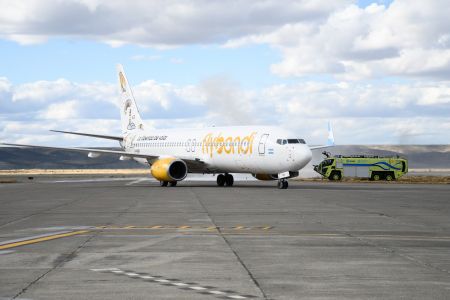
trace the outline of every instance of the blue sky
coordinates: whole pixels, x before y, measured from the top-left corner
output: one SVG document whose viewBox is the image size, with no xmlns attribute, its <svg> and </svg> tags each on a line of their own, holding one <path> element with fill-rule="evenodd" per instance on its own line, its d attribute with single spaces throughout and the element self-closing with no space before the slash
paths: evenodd
<svg viewBox="0 0 450 300">
<path fill-rule="evenodd" d="M 197 0 L 185 1 L 126 1 L 45 0 L 41 1 L 4 1 L 0 15 L 0 140 L 60 145 L 98 145 L 104 142 L 57 136 L 46 131 L 54 128 L 85 131 L 99 130 L 105 133 L 116 134 L 120 127 L 118 122 L 115 63 L 123 63 L 144 117 L 155 128 L 217 125 L 274 124 L 291 128 L 312 143 L 322 143 L 326 136 L 326 121 L 332 120 L 338 141 L 343 144 L 447 144 L 450 136 L 450 38 L 448 12 L 444 1 L 358 1 L 340 0 L 331 2 L 307 1 L 253 1 L 234 0 L 230 2 Z"/>
</svg>

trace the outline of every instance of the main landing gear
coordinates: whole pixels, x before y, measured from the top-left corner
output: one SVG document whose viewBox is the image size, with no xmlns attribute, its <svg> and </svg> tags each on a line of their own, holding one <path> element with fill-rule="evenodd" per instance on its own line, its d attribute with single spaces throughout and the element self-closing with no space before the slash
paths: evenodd
<svg viewBox="0 0 450 300">
<path fill-rule="evenodd" d="M 219 174 L 217 177 L 217 185 L 220 186 L 232 186 L 234 182 L 234 179 L 232 175 L 230 174 Z"/>
<path fill-rule="evenodd" d="M 160 186 L 163 187 L 168 187 L 166 186 L 175 187 L 177 185 L 177 181 L 167 182 L 169 181 L 160 181 Z"/>
<path fill-rule="evenodd" d="M 281 179 L 279 180 L 278 181 L 278 189 L 287 189 L 288 187 L 288 181 L 285 179 Z"/>
</svg>

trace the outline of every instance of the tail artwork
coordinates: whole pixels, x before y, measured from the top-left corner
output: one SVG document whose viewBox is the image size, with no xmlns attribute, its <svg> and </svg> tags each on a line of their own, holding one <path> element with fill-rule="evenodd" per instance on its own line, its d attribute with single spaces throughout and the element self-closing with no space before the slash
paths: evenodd
<svg viewBox="0 0 450 300">
<path fill-rule="evenodd" d="M 117 67 L 118 77 L 120 90 L 121 100 L 121 114 L 122 130 L 122 134 L 126 135 L 128 133 L 135 130 L 143 130 L 144 126 L 141 118 L 130 86 L 127 79 L 122 65 L 118 64 Z"/>
</svg>

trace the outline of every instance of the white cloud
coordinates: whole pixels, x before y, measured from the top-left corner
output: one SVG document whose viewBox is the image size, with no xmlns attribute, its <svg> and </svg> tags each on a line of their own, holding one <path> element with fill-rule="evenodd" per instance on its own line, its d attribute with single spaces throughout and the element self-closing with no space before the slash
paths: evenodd
<svg viewBox="0 0 450 300">
<path fill-rule="evenodd" d="M 313 23 L 297 22 L 284 24 L 270 33 L 254 34 L 230 40 L 224 45 L 228 47 L 237 47 L 253 43 L 268 44 L 281 51 L 282 61 L 272 66 L 272 71 L 279 76 L 302 76 L 310 74 L 332 74 L 340 79 L 353 80 L 391 75 L 396 76 L 423 76 L 449 79 L 450 75 L 450 24 L 448 3 L 442 0 L 418 1 L 395 0 L 389 7 L 375 4 L 362 8 L 352 5 L 337 9 L 326 18 Z"/>
<path fill-rule="evenodd" d="M 450 7 L 446 0 L 413 1 L 395 0 L 388 6 L 374 3 L 364 8 L 355 5 L 356 1 L 342 0 L 324 2 L 312 0 L 261 1 L 232 0 L 228 1 L 195 0 L 153 1 L 97 0 L 93 1 L 81 0 L 40 0 L 16 1 L 0 0 L 0 37 L 24 44 L 39 43 L 53 37 L 64 37 L 96 40 L 107 43 L 114 47 L 131 44 L 161 48 L 198 44 L 221 44 L 227 47 L 238 47 L 255 43 L 269 45 L 281 52 L 282 60 L 272 65 L 272 72 L 281 77 L 302 76 L 313 74 L 331 74 L 340 80 L 357 80 L 387 76 L 432 77 L 442 79 L 450 79 Z M 132 60 L 156 60 L 161 58 L 154 55 L 134 55 Z M 180 63 L 179 58 L 168 59 L 173 63 Z"/>
<path fill-rule="evenodd" d="M 338 7 L 347 4 L 350 0 L 336 0 L 325 5 L 313 0 L 297 0 L 277 1 L 273 0 L 257 1 L 234 0 L 228 1 L 195 0 L 153 1 L 98 0 L 94 1 L 78 0 L 40 0 L 14 1 L 2 0 L 0 4 L 0 31 L 3 37 L 23 43 L 41 42 L 43 37 L 66 36 L 96 39 L 116 46 L 129 43 L 151 46 L 168 46 L 192 44 L 221 43 L 244 35 L 265 32 L 283 24 L 302 20 L 307 21 L 322 18 Z"/>
<path fill-rule="evenodd" d="M 40 118 L 47 119 L 57 119 L 61 120 L 79 118 L 79 102 L 75 100 L 72 100 L 59 103 L 54 103 L 50 105 L 40 114 Z"/>
<path fill-rule="evenodd" d="M 230 79 L 223 77 L 213 77 L 196 85 L 180 86 L 148 80 L 141 82 L 134 87 L 135 95 L 142 114 L 150 128 L 219 126 L 224 125 L 269 124 L 290 128 L 314 144 L 324 143 L 326 135 L 326 121 L 331 120 L 334 126 L 337 140 L 340 144 L 354 144 L 367 143 L 376 144 L 399 143 L 448 143 L 450 136 L 450 82 L 376 83 L 349 82 L 325 83 L 312 81 L 269 86 L 261 91 L 242 88 Z M 0 78 L 0 99 L 2 106 L 0 113 L 0 141 L 27 141 L 31 143 L 46 141 L 57 144 L 75 145 L 80 142 L 84 145 L 102 145 L 102 141 L 62 136 L 55 137 L 48 129 L 61 129 L 114 135 L 120 132 L 118 93 L 115 84 L 97 82 L 81 84 L 62 79 L 44 82 L 40 81 L 14 85 L 6 78 Z M 33 142 L 34 135 L 38 139 Z"/>
</svg>

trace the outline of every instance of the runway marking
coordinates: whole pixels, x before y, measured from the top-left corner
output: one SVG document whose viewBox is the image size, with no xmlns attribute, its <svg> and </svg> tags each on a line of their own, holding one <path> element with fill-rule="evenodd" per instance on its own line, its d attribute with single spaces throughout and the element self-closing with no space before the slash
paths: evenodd
<svg viewBox="0 0 450 300">
<path fill-rule="evenodd" d="M 18 247 L 20 246 L 32 244 L 51 240 L 56 239 L 77 235 L 89 232 L 88 230 L 82 230 L 78 231 L 66 232 L 61 233 L 61 232 L 55 234 L 55 233 L 44 235 L 28 237 L 22 239 L 11 241 L 7 241 L 0 243 L 0 250 L 1 250 Z"/>
<path fill-rule="evenodd" d="M 182 282 L 177 279 L 173 279 L 165 278 L 162 276 L 152 275 L 145 273 L 139 273 L 129 270 L 127 271 L 116 268 L 102 268 L 100 269 L 91 269 L 91 271 L 103 273 L 110 273 L 118 275 L 127 276 L 133 279 L 142 279 L 149 282 L 152 282 L 167 286 L 177 287 L 183 290 L 190 291 L 188 290 L 194 291 L 201 294 L 209 294 L 214 295 L 220 298 L 231 299 L 244 299 L 257 298 L 256 296 L 250 295 L 242 295 L 237 292 L 233 291 L 224 291 L 220 290 L 215 287 L 206 286 L 202 286 L 194 283 L 188 283 Z"/>
<path fill-rule="evenodd" d="M 168 230 L 166 229 L 187 230 L 206 230 L 211 231 L 220 230 L 225 231 L 230 230 L 234 231 L 251 230 L 261 230 L 265 231 L 270 230 L 274 228 L 273 226 L 243 226 L 241 225 L 229 227 L 203 226 L 189 225 L 148 225 L 150 226 L 126 225 L 121 226 L 119 225 L 110 225 L 106 226 L 95 226 L 94 229 L 104 229 L 108 230 L 119 229 L 125 230 L 126 229 L 132 229 L 136 230 L 143 229 L 149 230 L 161 229 Z"/>
<path fill-rule="evenodd" d="M 140 183 L 144 181 L 151 181 L 149 182 L 153 181 L 149 178 L 141 178 L 130 182 L 126 184 L 126 186 L 130 186 L 135 184 Z"/>
</svg>

